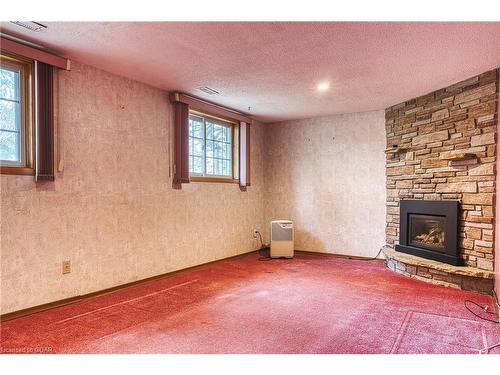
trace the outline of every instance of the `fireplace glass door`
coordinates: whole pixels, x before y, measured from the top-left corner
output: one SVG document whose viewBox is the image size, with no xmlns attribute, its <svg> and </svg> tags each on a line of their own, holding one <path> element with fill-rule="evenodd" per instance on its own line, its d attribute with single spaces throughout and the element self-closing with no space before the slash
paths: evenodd
<svg viewBox="0 0 500 375">
<path fill-rule="evenodd" d="M 445 251 L 445 217 L 426 215 L 410 214 L 410 223 L 409 227 L 410 233 L 409 232 L 410 245 L 430 250 L 441 251 Z"/>
</svg>

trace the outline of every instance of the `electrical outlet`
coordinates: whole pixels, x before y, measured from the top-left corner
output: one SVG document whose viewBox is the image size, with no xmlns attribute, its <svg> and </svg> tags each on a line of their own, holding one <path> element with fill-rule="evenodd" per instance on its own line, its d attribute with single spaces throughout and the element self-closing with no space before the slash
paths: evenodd
<svg viewBox="0 0 500 375">
<path fill-rule="evenodd" d="M 259 231 L 258 229 L 253 229 L 252 233 L 254 238 L 257 238 Z"/>
<path fill-rule="evenodd" d="M 69 260 L 62 262 L 62 274 L 69 274 L 71 271 L 71 264 Z"/>
</svg>

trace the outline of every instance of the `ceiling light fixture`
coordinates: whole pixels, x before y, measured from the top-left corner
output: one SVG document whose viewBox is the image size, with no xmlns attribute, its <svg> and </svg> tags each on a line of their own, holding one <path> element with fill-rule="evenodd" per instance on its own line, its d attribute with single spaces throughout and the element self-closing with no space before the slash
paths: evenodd
<svg viewBox="0 0 500 375">
<path fill-rule="evenodd" d="M 32 21 L 9 21 L 12 23 L 16 25 L 30 30 L 36 32 L 38 32 L 47 28 L 48 27 L 40 23 Z"/>
<path fill-rule="evenodd" d="M 331 85 L 327 82 L 322 82 L 317 85 L 317 90 L 321 92 L 325 92 L 325 91 L 329 90 L 330 86 Z"/>
</svg>

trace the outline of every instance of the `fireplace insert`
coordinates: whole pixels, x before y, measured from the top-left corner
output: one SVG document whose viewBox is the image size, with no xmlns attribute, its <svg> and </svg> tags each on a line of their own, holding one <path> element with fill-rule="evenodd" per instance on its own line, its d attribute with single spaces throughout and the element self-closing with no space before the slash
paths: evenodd
<svg viewBox="0 0 500 375">
<path fill-rule="evenodd" d="M 400 244 L 395 247 L 396 251 L 402 252 L 454 265 L 460 265 L 460 258 L 458 252 L 458 201 L 438 201 L 416 200 L 402 200 L 400 203 Z"/>
</svg>

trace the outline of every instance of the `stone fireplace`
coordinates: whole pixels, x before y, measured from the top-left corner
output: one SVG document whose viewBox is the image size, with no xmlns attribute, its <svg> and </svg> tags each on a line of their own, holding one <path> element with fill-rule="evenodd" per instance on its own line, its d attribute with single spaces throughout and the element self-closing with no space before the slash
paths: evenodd
<svg viewBox="0 0 500 375">
<path fill-rule="evenodd" d="M 496 139 L 498 86 L 498 68 L 417 98 L 386 108 L 386 194 L 387 198 L 386 243 L 384 250 L 388 266 L 394 271 L 429 282 L 489 293 L 493 287 L 495 198 L 496 186 Z M 450 226 L 456 214 L 456 238 L 451 237 L 454 233 Z M 457 213 L 446 213 L 454 204 Z M 427 211 L 437 204 L 442 207 L 434 211 Z M 415 211 L 415 207 L 422 207 L 420 211 Z"/>
</svg>

